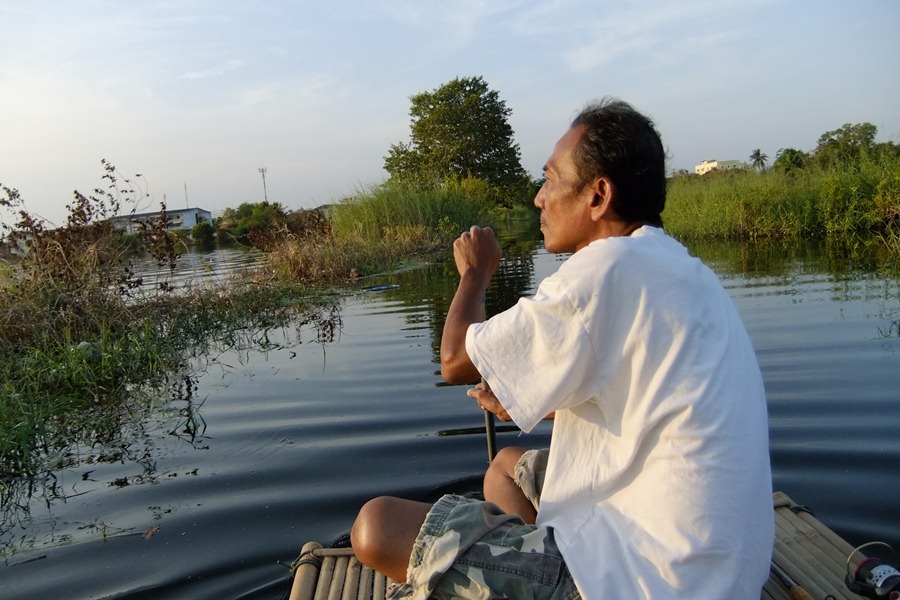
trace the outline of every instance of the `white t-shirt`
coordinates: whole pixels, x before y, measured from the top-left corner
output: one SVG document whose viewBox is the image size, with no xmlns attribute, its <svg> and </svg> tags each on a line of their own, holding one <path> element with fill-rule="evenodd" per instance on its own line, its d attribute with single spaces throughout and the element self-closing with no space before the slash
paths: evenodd
<svg viewBox="0 0 900 600">
<path fill-rule="evenodd" d="M 467 331 L 466 345 L 469 356 L 518 426 L 527 432 L 551 411 L 556 411 L 547 472 L 537 525 L 551 528 L 579 591 L 585 599 L 758 599 L 769 569 L 774 530 L 765 394 L 754 351 L 735 307 L 714 273 L 659 228 L 645 226 L 630 236 L 598 240 L 572 255 L 556 273 L 542 282 L 535 296 Z"/>
</svg>

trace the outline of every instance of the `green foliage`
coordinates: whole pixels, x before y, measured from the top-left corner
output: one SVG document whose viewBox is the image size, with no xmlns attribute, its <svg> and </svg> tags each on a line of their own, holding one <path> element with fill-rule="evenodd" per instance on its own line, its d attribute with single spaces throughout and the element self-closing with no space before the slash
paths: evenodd
<svg viewBox="0 0 900 600">
<path fill-rule="evenodd" d="M 268 251 L 268 264 L 275 276 L 286 280 L 320 284 L 344 284 L 353 272 L 368 275 L 395 269 L 419 255 L 446 249 L 450 241 L 472 224 L 486 223 L 492 202 L 493 189 L 486 181 L 473 178 L 458 179 L 450 178 L 440 184 L 423 188 L 408 180 L 392 179 L 332 207 L 329 226 L 283 229 L 273 239 Z"/>
<path fill-rule="evenodd" d="M 242 203 L 237 209 L 227 208 L 219 218 L 217 222 L 217 226 L 220 232 L 224 232 L 232 238 L 244 243 L 252 243 L 252 235 L 267 235 L 267 230 L 275 229 L 284 224 L 286 217 L 286 212 L 280 203 L 270 203 L 265 201 L 257 203 Z"/>
<path fill-rule="evenodd" d="M 786 173 L 799 169 L 805 168 L 809 160 L 807 154 L 799 150 L 792 148 L 781 148 L 776 154 L 776 159 L 772 166 L 773 169 Z"/>
<path fill-rule="evenodd" d="M 900 147 L 891 142 L 875 143 L 876 127 L 870 123 L 861 123 L 826 132 L 820 136 L 816 149 L 810 155 L 793 148 L 780 148 L 772 168 L 760 176 L 748 177 L 747 173 L 733 172 L 710 178 L 674 177 L 670 182 L 664 218 L 667 230 L 680 237 L 689 238 L 792 239 L 819 236 L 855 236 L 873 232 L 889 243 L 889 247 L 900 249 L 895 241 L 900 239 Z M 759 169 L 766 157 L 757 148 L 750 157 Z"/>
<path fill-rule="evenodd" d="M 210 247 L 214 246 L 215 240 L 215 229 L 211 223 L 207 221 L 201 221 L 193 226 L 190 233 L 192 239 L 194 243 L 202 247 Z"/>
<path fill-rule="evenodd" d="M 888 236 L 897 229 L 900 212 L 900 159 L 887 153 L 877 158 L 867 154 L 854 161 L 845 161 L 827 169 L 814 165 L 803 168 L 786 168 L 787 160 L 780 164 L 779 160 L 792 154 L 782 150 L 773 169 L 759 175 L 732 171 L 715 178 L 677 177 L 670 181 L 666 210 L 663 215 L 667 230 L 681 238 L 757 239 L 761 238 L 792 239 L 822 235 L 856 235 L 875 232 Z"/>
<path fill-rule="evenodd" d="M 464 179 L 473 178 L 486 181 L 496 190 L 495 201 L 508 205 L 523 202 L 522 192 L 531 182 L 521 165 L 519 145 L 514 142 L 514 133 L 508 121 L 511 111 L 481 77 L 455 78 L 431 92 L 423 92 L 411 97 L 411 141 L 392 145 L 385 159 L 385 168 L 393 179 L 415 181 L 422 187 L 440 184 L 448 178 Z"/>
<path fill-rule="evenodd" d="M 372 241 L 392 236 L 396 231 L 420 228 L 431 233 L 442 229 L 454 237 L 473 224 L 484 222 L 492 202 L 492 188 L 486 181 L 474 178 L 448 178 L 440 185 L 423 189 L 410 181 L 390 180 L 333 208 L 332 223 L 336 236 L 345 238 L 356 237 Z M 435 240 L 439 244 L 448 241 L 444 238 Z"/>
<path fill-rule="evenodd" d="M 841 128 L 823 133 L 818 140 L 817 146 L 813 153 L 813 158 L 816 163 L 823 167 L 835 166 L 848 161 L 858 160 L 861 156 L 872 148 L 877 130 L 876 126 L 868 122 L 857 124 L 844 124 Z"/>
<path fill-rule="evenodd" d="M 11 464 L 27 464 L 32 452 L 30 444 L 39 439 L 44 449 L 48 448 L 56 431 L 57 407 L 70 405 L 76 413 L 93 406 L 105 407 L 133 381 L 130 372 L 134 359 L 141 361 L 140 368 L 154 370 L 158 362 L 145 361 L 131 334 L 122 331 L 141 322 L 135 313 L 135 304 L 142 291 L 140 279 L 133 275 L 129 259 L 131 243 L 107 220 L 116 214 L 123 203 L 136 203 L 140 193 L 105 160 L 103 164 L 106 187 L 97 189 L 89 196 L 76 192 L 65 227 L 50 229 L 39 219 L 30 214 L 15 189 L 3 188 L 6 197 L 0 203 L 18 214 L 16 224 L 3 224 L 5 239 L 12 251 L 0 300 L 0 409 L 8 428 L 0 428 L 0 474 Z M 158 222 L 150 224 L 140 236 L 162 267 L 174 263 L 173 243 L 165 231 L 165 211 Z M 111 363 L 102 349 L 115 347 L 119 357 Z M 167 288 L 159 287 L 152 292 L 165 296 Z"/>
</svg>

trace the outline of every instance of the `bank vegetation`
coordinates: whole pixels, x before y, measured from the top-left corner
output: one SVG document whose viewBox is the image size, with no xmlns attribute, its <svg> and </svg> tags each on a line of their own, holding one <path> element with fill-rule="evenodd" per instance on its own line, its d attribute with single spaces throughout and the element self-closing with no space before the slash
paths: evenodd
<svg viewBox="0 0 900 600">
<path fill-rule="evenodd" d="M 886 244 L 895 252 L 900 252 L 900 146 L 890 142 L 878 144 L 874 143 L 875 127 L 865 124 L 846 125 L 841 129 L 823 134 L 816 149 L 808 154 L 791 148 L 780 150 L 774 163 L 769 169 L 716 171 L 700 176 L 683 173 L 676 174 L 670 181 L 664 218 L 666 229 L 675 236 L 685 239 L 802 239 L 832 237 L 875 239 Z"/>
</svg>

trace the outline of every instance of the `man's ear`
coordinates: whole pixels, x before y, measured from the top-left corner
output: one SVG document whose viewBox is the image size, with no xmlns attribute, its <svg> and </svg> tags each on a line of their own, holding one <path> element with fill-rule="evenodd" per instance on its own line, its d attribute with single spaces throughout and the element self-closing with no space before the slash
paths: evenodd
<svg viewBox="0 0 900 600">
<path fill-rule="evenodd" d="M 604 177 L 596 179 L 592 187 L 594 194 L 590 206 L 592 219 L 596 221 L 604 217 L 608 217 L 613 214 L 611 206 L 614 193 L 614 186 L 610 179 Z"/>
</svg>

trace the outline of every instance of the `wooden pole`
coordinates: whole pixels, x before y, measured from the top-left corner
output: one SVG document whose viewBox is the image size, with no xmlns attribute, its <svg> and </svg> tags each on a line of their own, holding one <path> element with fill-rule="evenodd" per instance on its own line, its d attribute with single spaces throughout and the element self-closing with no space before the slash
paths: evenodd
<svg viewBox="0 0 900 600">
<path fill-rule="evenodd" d="M 782 569 L 774 562 L 770 562 L 770 569 L 788 590 L 791 600 L 815 600 L 807 591 L 801 587 Z"/>
<path fill-rule="evenodd" d="M 320 558 L 313 556 L 313 550 L 321 548 L 321 545 L 315 542 L 308 542 L 302 547 L 300 559 L 300 563 L 295 572 L 294 579 L 289 600 L 311 600 L 315 592 L 319 572 Z"/>
<path fill-rule="evenodd" d="M 496 431 L 493 413 L 484 408 L 486 438 L 489 463 L 492 462 L 496 455 Z M 482 321 L 486 320 L 486 296 L 482 301 L 481 305 L 482 309 L 481 315 Z M 483 377 L 481 381 L 482 386 L 485 390 L 490 391 L 490 387 Z"/>
</svg>

